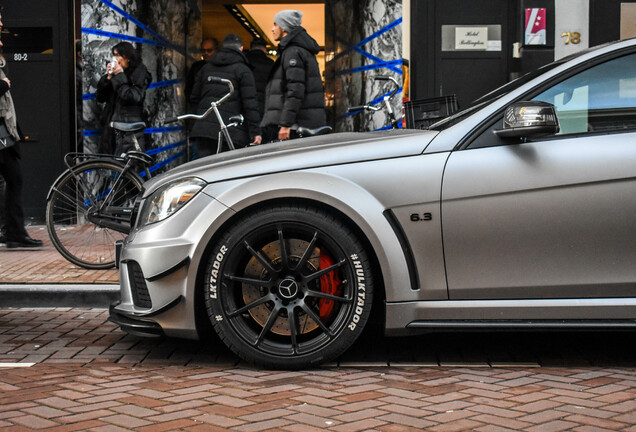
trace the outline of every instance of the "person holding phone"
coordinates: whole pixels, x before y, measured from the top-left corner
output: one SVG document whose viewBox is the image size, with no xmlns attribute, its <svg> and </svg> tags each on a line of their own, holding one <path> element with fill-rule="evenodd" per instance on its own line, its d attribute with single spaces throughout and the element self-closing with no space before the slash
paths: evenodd
<svg viewBox="0 0 636 432">
<path fill-rule="evenodd" d="M 101 77 L 97 85 L 96 96 L 96 101 L 107 104 L 102 118 L 104 126 L 100 143 L 100 152 L 119 155 L 133 149 L 133 142 L 125 136 L 116 136 L 109 125 L 112 121 L 130 123 L 143 121 L 143 109 L 146 91 L 152 80 L 151 75 L 143 63 L 139 54 L 132 44 L 125 42 L 120 42 L 112 48 L 113 60 L 106 65 L 106 74 Z M 145 150 L 145 140 L 143 130 L 135 135 L 141 148 Z"/>
</svg>

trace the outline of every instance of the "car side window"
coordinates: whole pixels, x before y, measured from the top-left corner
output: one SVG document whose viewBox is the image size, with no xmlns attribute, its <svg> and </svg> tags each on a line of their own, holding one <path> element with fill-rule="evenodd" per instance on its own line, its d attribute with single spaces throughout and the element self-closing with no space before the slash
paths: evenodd
<svg viewBox="0 0 636 432">
<path fill-rule="evenodd" d="M 561 82 L 537 96 L 533 100 L 547 102 L 555 105 L 560 125 L 559 135 L 593 132 L 616 131 L 628 129 L 636 129 L 636 53 L 605 62 L 587 69 Z"/>
</svg>

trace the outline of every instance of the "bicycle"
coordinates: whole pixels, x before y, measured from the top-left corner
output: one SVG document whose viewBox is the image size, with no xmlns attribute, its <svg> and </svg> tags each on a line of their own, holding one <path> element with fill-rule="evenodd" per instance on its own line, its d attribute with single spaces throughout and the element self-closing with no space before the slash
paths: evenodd
<svg viewBox="0 0 636 432">
<path fill-rule="evenodd" d="M 387 95 L 383 96 L 382 104 L 381 106 L 373 105 L 365 105 L 349 107 L 346 111 L 350 113 L 366 110 L 369 111 L 378 111 L 383 109 L 386 110 L 389 117 L 390 124 L 392 129 L 398 129 L 402 118 L 397 118 L 394 110 L 391 104 L 392 100 L 399 90 L 400 86 L 396 79 L 391 76 L 377 75 L 379 76 L 372 76 L 373 80 L 382 81 L 390 81 L 393 85 L 393 90 Z"/>
<path fill-rule="evenodd" d="M 116 260 L 114 245 L 116 241 L 121 240 L 130 232 L 132 211 L 135 200 L 141 191 L 144 180 L 151 177 L 149 169 L 153 162 L 153 158 L 142 151 L 134 134 L 147 126 L 143 122 L 127 123 L 114 122 L 110 124 L 116 133 L 130 136 L 135 150 L 128 151 L 123 157 L 101 154 L 68 153 L 65 157 L 65 163 L 68 168 L 56 179 L 47 196 L 46 223 L 48 233 L 54 247 L 69 261 L 81 267 L 89 269 L 107 269 L 115 266 Z"/>
<path fill-rule="evenodd" d="M 142 151 L 134 134 L 147 126 L 142 122 L 128 123 L 114 122 L 110 125 L 119 134 L 123 134 L 131 139 L 134 149 L 119 157 L 103 154 L 68 153 L 64 159 L 67 169 L 56 179 L 47 196 L 46 220 L 47 230 L 53 245 L 67 260 L 81 267 L 89 269 L 106 269 L 114 267 L 117 261 L 115 243 L 122 240 L 131 230 L 131 217 L 137 196 L 141 193 L 144 180 L 151 177 L 149 167 L 154 160 Z M 202 118 L 214 111 L 220 124 L 218 154 L 223 143 L 222 137 L 226 138 L 229 149 L 235 149 L 227 128 L 242 124 L 243 116 L 234 116 L 230 118 L 231 123 L 226 126 L 220 115 L 218 108 L 234 91 L 231 81 L 217 78 L 228 86 L 229 92 L 213 104 L 203 115 L 185 115 L 166 120 L 165 123 L 187 118 Z"/>
</svg>

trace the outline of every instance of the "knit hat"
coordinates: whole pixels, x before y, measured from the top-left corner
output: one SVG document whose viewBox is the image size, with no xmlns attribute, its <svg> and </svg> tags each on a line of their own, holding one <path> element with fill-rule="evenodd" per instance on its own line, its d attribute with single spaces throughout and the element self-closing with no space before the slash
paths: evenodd
<svg viewBox="0 0 636 432">
<path fill-rule="evenodd" d="M 224 37 L 222 42 L 222 46 L 228 48 L 240 49 L 242 45 L 242 41 L 240 37 L 236 34 L 231 33 L 229 34 L 228 34 Z"/>
<path fill-rule="evenodd" d="M 285 31 L 289 33 L 290 32 L 302 24 L 302 17 L 303 13 L 300 11 L 288 9 L 287 10 L 283 10 L 277 13 L 274 18 L 274 23 L 281 27 Z"/>
</svg>

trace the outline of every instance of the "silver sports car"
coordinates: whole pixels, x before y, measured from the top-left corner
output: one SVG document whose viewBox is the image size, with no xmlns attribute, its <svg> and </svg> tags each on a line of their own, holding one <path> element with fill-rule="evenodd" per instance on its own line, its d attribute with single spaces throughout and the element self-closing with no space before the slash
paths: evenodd
<svg viewBox="0 0 636 432">
<path fill-rule="evenodd" d="M 468 108 L 424 130 L 334 134 L 248 148 L 194 161 L 148 182 L 135 210 L 133 230 L 120 247 L 121 301 L 111 307 L 111 320 L 130 333 L 199 338 L 212 326 L 220 338 L 242 358 L 273 368 L 302 368 L 337 358 L 354 342 L 368 322 L 372 309 L 389 335 L 453 328 L 636 328 L 636 40 L 626 40 L 587 50 L 537 70 L 487 95 Z"/>
</svg>

